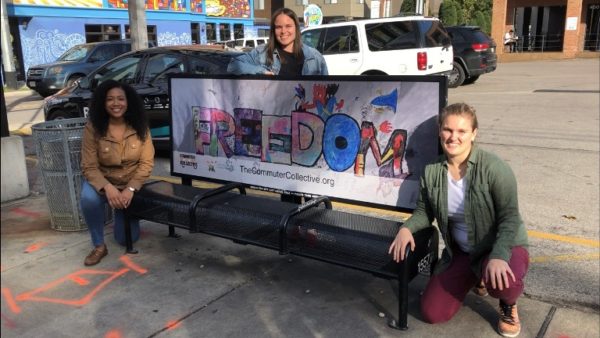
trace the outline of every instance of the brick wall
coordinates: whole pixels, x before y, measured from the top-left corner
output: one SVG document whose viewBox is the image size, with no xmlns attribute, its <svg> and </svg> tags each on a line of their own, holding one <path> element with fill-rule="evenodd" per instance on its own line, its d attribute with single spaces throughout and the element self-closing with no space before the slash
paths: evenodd
<svg viewBox="0 0 600 338">
<path fill-rule="evenodd" d="M 566 21 L 565 23 L 564 38 L 562 56 L 568 58 L 575 58 L 583 49 L 586 26 L 585 22 L 588 4 L 600 2 L 597 0 L 493 0 L 492 27 L 491 35 L 499 47 L 497 50 L 498 55 L 504 54 L 503 43 L 503 38 L 505 33 L 512 28 L 514 8 L 519 7 L 548 6 L 567 6 L 566 14 L 566 18 L 573 17 L 577 17 L 577 30 L 566 31 Z"/>
</svg>

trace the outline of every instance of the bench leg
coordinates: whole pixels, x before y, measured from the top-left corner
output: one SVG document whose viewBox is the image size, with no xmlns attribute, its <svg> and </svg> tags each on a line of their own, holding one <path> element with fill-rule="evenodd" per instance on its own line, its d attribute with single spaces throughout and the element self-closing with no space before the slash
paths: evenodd
<svg viewBox="0 0 600 338">
<path fill-rule="evenodd" d="M 125 212 L 124 219 L 125 236 L 126 248 L 126 253 L 131 254 L 136 254 L 139 252 L 133 248 L 133 244 L 131 230 L 130 219 L 127 213 L 128 212 Z"/>
<path fill-rule="evenodd" d="M 168 237 L 177 238 L 181 237 L 180 235 L 176 234 L 175 229 L 175 227 L 173 226 L 169 226 L 169 232 Z"/>
<path fill-rule="evenodd" d="M 398 320 L 393 319 L 389 321 L 388 325 L 392 328 L 400 330 L 407 330 L 408 328 L 407 322 L 408 312 L 408 274 L 401 274 L 398 285 L 399 283 L 398 316 Z"/>
</svg>

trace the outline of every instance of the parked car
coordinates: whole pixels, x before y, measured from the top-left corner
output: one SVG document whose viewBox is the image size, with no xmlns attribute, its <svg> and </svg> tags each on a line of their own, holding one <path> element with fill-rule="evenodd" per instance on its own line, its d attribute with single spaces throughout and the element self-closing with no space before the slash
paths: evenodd
<svg viewBox="0 0 600 338">
<path fill-rule="evenodd" d="M 402 16 L 378 19 L 371 19 L 332 23 L 306 28 L 302 31 L 302 42 L 321 51 L 327 63 L 329 74 L 334 75 L 426 75 L 439 74 L 448 75 L 452 69 L 452 57 L 453 53 L 450 38 L 441 22 L 437 18 L 417 16 Z"/>
<path fill-rule="evenodd" d="M 243 38 L 232 40 L 227 41 L 224 43 L 226 47 L 235 49 L 240 51 L 252 49 L 260 45 L 267 44 L 269 37 L 262 37 L 260 38 Z"/>
<path fill-rule="evenodd" d="M 156 47 L 127 53 L 116 58 L 107 63 L 80 80 L 75 86 L 65 89 L 56 94 L 45 99 L 43 108 L 45 119 L 49 120 L 87 116 L 90 99 L 95 88 L 103 81 L 111 79 L 130 84 L 143 99 L 149 119 L 153 140 L 158 141 L 161 147 L 167 146 L 170 135 L 168 79 L 169 74 L 183 73 L 194 74 L 226 74 L 229 60 L 241 53 L 225 51 L 218 46 L 187 45 L 189 46 L 174 46 Z"/>
<path fill-rule="evenodd" d="M 496 43 L 477 26 L 452 26 L 446 28 L 452 39 L 454 54 L 453 67 L 452 72 L 448 79 L 448 87 L 454 88 L 464 84 L 474 83 L 481 75 L 494 71 L 497 66 Z"/>
<path fill-rule="evenodd" d="M 80 44 L 69 49 L 59 57 L 56 61 L 51 63 L 33 66 L 28 69 L 26 83 L 29 88 L 38 92 L 41 96 L 45 97 L 57 92 L 63 88 L 71 86 L 78 80 L 108 61 L 115 57 L 131 50 L 131 41 L 127 40 L 119 40 L 117 41 L 110 41 Z"/>
</svg>

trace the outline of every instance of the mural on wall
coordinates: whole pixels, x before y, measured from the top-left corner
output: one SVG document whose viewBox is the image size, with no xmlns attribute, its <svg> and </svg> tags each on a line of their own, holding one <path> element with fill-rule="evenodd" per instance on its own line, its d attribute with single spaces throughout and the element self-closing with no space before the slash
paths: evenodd
<svg viewBox="0 0 600 338">
<path fill-rule="evenodd" d="M 188 44 L 192 44 L 192 38 L 190 34 L 186 32 L 187 33 L 182 33 L 178 35 L 177 33 L 168 31 L 166 32 L 162 32 L 158 34 L 157 40 L 158 46 L 182 45 Z"/>
<path fill-rule="evenodd" d="M 190 9 L 192 12 L 199 13 L 203 13 L 202 8 L 203 0 L 190 0 Z"/>
<path fill-rule="evenodd" d="M 251 9 L 249 0 L 206 0 L 206 16 L 226 17 L 249 18 L 251 14 Z"/>
<path fill-rule="evenodd" d="M 418 80 L 403 81 L 401 77 L 364 80 L 330 77 L 317 80 L 293 79 L 258 79 L 176 77 L 171 79 L 173 161 L 172 166 L 174 173 L 248 184 L 279 192 L 326 196 L 413 209 L 418 195 L 419 179 L 425 165 L 438 157 L 437 126 L 436 119 L 439 112 L 443 85 L 438 77 L 422 77 Z"/>
<path fill-rule="evenodd" d="M 177 45 L 192 44 L 192 37 L 190 31 L 189 23 L 181 21 L 163 21 L 160 26 L 157 27 L 157 46 L 164 46 Z"/>
<path fill-rule="evenodd" d="M 57 29 L 51 30 L 40 29 L 35 31 L 34 36 L 22 38 L 24 66 L 25 70 L 32 66 L 46 63 L 53 62 L 67 50 L 73 46 L 86 42 L 85 38 L 82 34 L 76 33 L 65 34 L 60 32 Z"/>
<path fill-rule="evenodd" d="M 181 11 L 187 11 L 186 4 L 186 0 L 146 0 L 145 8 L 149 10 L 158 10 Z M 108 0 L 108 8 L 128 8 L 128 0 Z"/>
<path fill-rule="evenodd" d="M 78 7 L 99 8 L 103 8 L 103 0 L 46 0 L 42 1 L 36 0 L 7 0 L 7 4 L 24 5 L 46 6 L 59 7 Z"/>
<path fill-rule="evenodd" d="M 19 26 L 19 33 L 21 37 L 21 49 L 23 53 L 23 63 L 25 72 L 30 67 L 35 65 L 53 62 L 68 49 L 78 44 L 86 43 L 84 28 L 83 24 L 66 25 L 60 20 L 41 18 L 32 18 L 26 26 Z"/>
</svg>

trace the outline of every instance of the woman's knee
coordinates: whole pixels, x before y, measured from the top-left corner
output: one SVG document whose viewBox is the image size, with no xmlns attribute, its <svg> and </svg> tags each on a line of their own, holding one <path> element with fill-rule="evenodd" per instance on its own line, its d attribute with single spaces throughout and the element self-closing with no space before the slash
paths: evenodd
<svg viewBox="0 0 600 338">
<path fill-rule="evenodd" d="M 434 324 L 443 323 L 449 321 L 456 313 L 456 311 L 447 307 L 441 306 L 424 306 L 422 305 L 421 309 L 421 313 L 424 321 L 430 324 Z"/>
<path fill-rule="evenodd" d="M 90 207 L 95 208 L 105 203 L 101 195 L 87 182 L 83 181 L 82 187 L 80 195 L 80 202 L 83 207 Z"/>
</svg>

